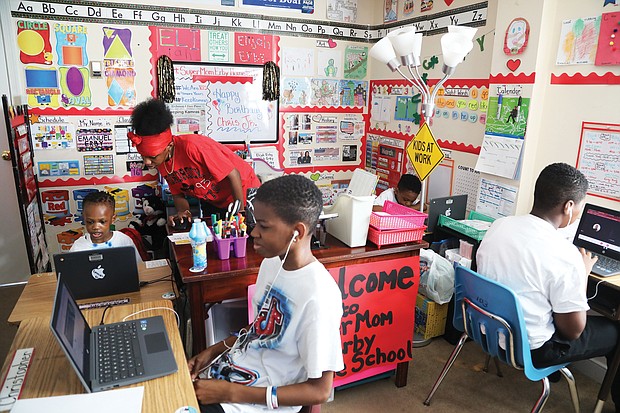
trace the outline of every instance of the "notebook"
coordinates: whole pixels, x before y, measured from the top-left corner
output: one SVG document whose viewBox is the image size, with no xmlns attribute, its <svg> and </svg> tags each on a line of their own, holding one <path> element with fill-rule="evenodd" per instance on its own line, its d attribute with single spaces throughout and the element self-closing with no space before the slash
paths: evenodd
<svg viewBox="0 0 620 413">
<path fill-rule="evenodd" d="M 139 291 L 139 279 L 135 251 L 132 246 L 124 247 L 105 248 L 93 250 L 69 252 L 54 255 L 54 263 L 57 276 L 62 277 L 76 299 L 84 299 Z"/>
<path fill-rule="evenodd" d="M 436 226 L 440 215 L 445 215 L 456 220 L 460 220 L 465 219 L 465 216 L 467 204 L 467 194 L 460 195 L 438 198 L 430 199 L 428 210 L 427 232 L 433 232 L 435 227 Z"/>
<path fill-rule="evenodd" d="M 58 281 L 50 326 L 53 333 L 87 391 L 95 392 L 144 381 L 174 373 L 178 368 L 170 345 L 162 316 L 151 317 L 103 325 L 90 328 L 62 277 Z M 121 341 L 115 342 L 114 336 Z"/>
<path fill-rule="evenodd" d="M 583 212 L 573 242 L 577 247 L 581 247 L 595 254 L 599 257 L 592 271 L 594 274 L 606 277 L 620 274 L 620 212 L 618 211 L 591 204 L 585 204 Z"/>
</svg>

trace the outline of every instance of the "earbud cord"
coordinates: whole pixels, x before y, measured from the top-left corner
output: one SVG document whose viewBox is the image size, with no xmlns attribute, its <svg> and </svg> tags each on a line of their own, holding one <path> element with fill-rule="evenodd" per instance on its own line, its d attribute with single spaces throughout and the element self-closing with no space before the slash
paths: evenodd
<svg viewBox="0 0 620 413">
<path fill-rule="evenodd" d="M 279 275 L 288 256 L 291 247 L 297 235 L 294 235 L 291 239 L 287 247 L 284 257 L 281 262 L 280 266 L 269 287 L 262 303 L 259 309 L 254 316 L 253 321 L 248 325 L 252 326 L 256 321 L 261 312 L 264 308 L 270 293 Z M 246 336 L 250 333 L 243 327 L 239 332 L 238 336 L 233 345 L 228 349 L 230 352 L 239 351 L 238 344 L 241 338 Z"/>
</svg>

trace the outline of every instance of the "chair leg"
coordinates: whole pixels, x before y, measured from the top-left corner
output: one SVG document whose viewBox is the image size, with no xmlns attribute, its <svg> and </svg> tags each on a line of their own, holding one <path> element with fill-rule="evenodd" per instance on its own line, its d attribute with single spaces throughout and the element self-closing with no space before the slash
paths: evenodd
<svg viewBox="0 0 620 413">
<path fill-rule="evenodd" d="M 580 413 L 580 404 L 576 384 L 574 377 L 568 368 L 562 368 L 560 371 L 565 378 L 569 387 L 569 392 L 570 390 L 571 397 L 575 411 L 575 413 Z"/>
<path fill-rule="evenodd" d="M 496 372 L 498 377 L 503 377 L 503 375 L 501 371 L 499 362 L 497 358 L 498 357 L 493 357 L 493 360 L 496 368 Z M 485 373 L 488 373 L 488 369 L 491 358 L 492 357 L 488 354 L 487 353 L 485 360 L 485 362 L 483 370 Z"/>
<path fill-rule="evenodd" d="M 549 396 L 550 392 L 550 386 L 549 381 L 547 377 L 546 377 L 541 380 L 541 381 L 543 385 L 543 390 L 531 411 L 531 413 L 537 413 L 541 412 Z"/>
<path fill-rule="evenodd" d="M 468 337 L 466 333 L 463 333 L 460 338 L 451 354 L 449 358 L 445 364 L 439 376 L 433 386 L 433 387 L 424 402 L 424 405 L 429 406 L 431 399 L 456 359 L 466 341 Z"/>
</svg>

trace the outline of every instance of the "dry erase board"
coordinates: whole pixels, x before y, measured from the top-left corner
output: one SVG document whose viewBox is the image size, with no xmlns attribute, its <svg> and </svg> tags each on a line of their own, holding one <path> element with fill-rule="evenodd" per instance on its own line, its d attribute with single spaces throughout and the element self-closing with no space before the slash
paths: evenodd
<svg viewBox="0 0 620 413">
<path fill-rule="evenodd" d="M 620 200 L 620 124 L 615 124 L 588 122 L 582 122 L 581 138 L 577 163 L 577 168 L 588 178 L 588 193 L 595 196 L 615 200 Z"/>
<path fill-rule="evenodd" d="M 176 125 L 181 118 L 185 122 L 199 124 L 199 131 L 221 143 L 249 142 L 256 143 L 276 142 L 278 138 L 278 101 L 266 101 L 262 100 L 263 66 L 235 65 L 224 65 L 195 62 L 174 62 L 175 84 L 176 98 L 172 106 Z M 189 127 L 186 133 L 194 131 Z M 187 116 L 182 115 L 186 109 Z"/>
</svg>

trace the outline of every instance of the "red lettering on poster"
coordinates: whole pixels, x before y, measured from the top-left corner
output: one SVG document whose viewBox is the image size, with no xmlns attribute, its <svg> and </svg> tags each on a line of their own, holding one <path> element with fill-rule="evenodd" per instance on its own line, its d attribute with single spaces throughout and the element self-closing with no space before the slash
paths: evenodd
<svg viewBox="0 0 620 413">
<path fill-rule="evenodd" d="M 341 289 L 343 300 L 343 316 L 341 324 L 341 335 L 345 369 L 336 373 L 335 386 L 342 385 L 366 377 L 365 371 L 384 365 L 392 365 L 411 360 L 415 312 L 415 300 L 417 295 L 419 282 L 419 256 L 329 269 Z"/>
<path fill-rule="evenodd" d="M 150 27 L 155 37 L 153 44 L 155 47 L 155 53 L 156 57 L 163 55 L 169 56 L 172 61 L 201 61 L 201 50 L 200 29 L 160 27 Z"/>
<path fill-rule="evenodd" d="M 277 61 L 277 43 L 280 37 L 265 34 L 251 33 L 235 33 L 234 48 L 235 63 L 240 64 L 263 64 L 268 61 Z"/>
</svg>

